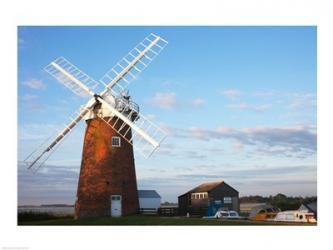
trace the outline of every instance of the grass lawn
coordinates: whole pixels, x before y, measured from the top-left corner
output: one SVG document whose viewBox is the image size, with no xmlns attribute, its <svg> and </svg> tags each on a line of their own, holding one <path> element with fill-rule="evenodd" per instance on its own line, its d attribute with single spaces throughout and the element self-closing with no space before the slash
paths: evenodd
<svg viewBox="0 0 333 250">
<path fill-rule="evenodd" d="M 57 218 L 41 220 L 19 221 L 17 225 L 163 225 L 217 225 L 221 226 L 226 225 L 226 226 L 247 225 L 311 225 L 309 224 L 286 223 L 266 222 L 258 222 L 246 220 L 226 220 L 210 219 L 194 218 L 172 217 L 166 217 L 143 215 L 133 215 L 116 218 L 106 217 L 98 218 L 80 219 L 76 220 L 72 218 Z"/>
</svg>

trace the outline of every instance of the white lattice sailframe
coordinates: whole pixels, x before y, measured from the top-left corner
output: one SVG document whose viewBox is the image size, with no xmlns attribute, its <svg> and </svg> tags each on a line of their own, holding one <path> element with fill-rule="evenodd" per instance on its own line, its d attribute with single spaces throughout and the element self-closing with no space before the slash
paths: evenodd
<svg viewBox="0 0 333 250">
<path fill-rule="evenodd" d="M 169 42 L 152 33 L 148 36 L 133 49 L 125 56 L 111 69 L 99 80 L 105 85 L 107 91 L 110 91 L 113 95 L 117 95 L 125 91 L 130 83 L 135 80 L 142 71 L 147 68 L 150 63 L 154 60 L 157 55 L 159 55 L 168 43 Z"/>
<path fill-rule="evenodd" d="M 87 114 L 93 110 L 96 104 L 100 103 L 106 107 L 111 115 L 109 118 L 103 117 L 103 120 L 114 129 L 125 139 L 130 143 L 142 154 L 148 158 L 160 145 L 166 136 L 166 132 L 159 127 L 143 115 L 137 112 L 134 121 L 132 117 L 134 110 L 127 112 L 130 108 L 127 103 L 123 102 L 122 105 L 123 109 L 119 110 L 114 106 L 115 102 L 109 103 L 110 97 L 113 98 L 122 93 L 127 87 L 151 62 L 164 48 L 168 42 L 154 34 L 150 34 L 122 59 L 110 70 L 104 75 L 100 81 L 105 85 L 105 89 L 99 95 L 92 91 L 100 84 L 71 63 L 63 57 L 58 58 L 45 67 L 45 71 L 76 94 L 81 96 L 87 95 L 92 97 L 83 108 L 80 109 L 67 125 L 54 138 L 51 142 L 46 141 L 44 144 L 27 157 L 25 161 L 28 165 L 28 167 L 37 171 L 50 156 L 54 150 L 59 144 L 73 129 L 80 120 Z M 118 128 L 110 123 L 110 117 L 116 117 L 129 127 L 123 132 L 123 126 Z M 130 130 L 132 131 L 131 136 L 127 136 Z M 140 118 L 138 123 L 133 123 Z"/>
</svg>

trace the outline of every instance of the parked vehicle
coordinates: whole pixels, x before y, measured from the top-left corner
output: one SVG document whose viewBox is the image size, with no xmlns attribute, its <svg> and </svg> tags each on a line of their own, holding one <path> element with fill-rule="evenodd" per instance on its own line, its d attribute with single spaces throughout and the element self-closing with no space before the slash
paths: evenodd
<svg viewBox="0 0 333 250">
<path fill-rule="evenodd" d="M 274 221 L 287 222 L 294 222 L 311 223 L 315 223 L 317 222 L 315 218 L 314 213 L 310 212 L 295 210 L 293 211 L 287 211 L 279 212 L 274 219 Z"/>
<path fill-rule="evenodd" d="M 222 218 L 229 219 L 243 219 L 243 217 L 239 216 L 239 215 L 236 211 L 230 210 L 229 211 L 223 210 L 218 210 L 215 215 L 214 217 L 218 219 Z"/>
<path fill-rule="evenodd" d="M 268 204 L 264 204 L 266 205 L 262 205 L 252 208 L 249 217 L 250 220 L 259 221 L 273 220 L 280 211 L 281 210 Z"/>
</svg>

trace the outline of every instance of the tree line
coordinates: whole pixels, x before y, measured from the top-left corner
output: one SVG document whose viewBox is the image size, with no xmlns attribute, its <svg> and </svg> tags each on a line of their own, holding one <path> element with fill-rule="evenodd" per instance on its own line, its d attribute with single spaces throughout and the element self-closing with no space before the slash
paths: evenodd
<svg viewBox="0 0 333 250">
<path fill-rule="evenodd" d="M 280 193 L 274 196 L 271 195 L 267 197 L 265 197 L 258 195 L 250 196 L 246 196 L 240 197 L 240 203 L 266 203 L 279 208 L 283 211 L 286 210 L 295 210 L 299 208 L 302 204 L 307 204 L 318 200 L 316 196 L 307 197 L 297 196 L 296 197 L 288 196 Z"/>
</svg>

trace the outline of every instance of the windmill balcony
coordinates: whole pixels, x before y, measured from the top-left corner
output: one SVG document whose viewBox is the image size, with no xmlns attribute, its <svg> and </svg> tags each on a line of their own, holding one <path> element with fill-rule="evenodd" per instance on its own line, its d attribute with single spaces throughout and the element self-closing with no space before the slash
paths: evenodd
<svg viewBox="0 0 333 250">
<path fill-rule="evenodd" d="M 115 106 L 118 111 L 128 113 L 132 112 L 131 120 L 135 120 L 139 119 L 139 115 L 138 115 L 140 110 L 138 104 L 132 101 L 128 98 L 124 97 L 119 97 L 121 98 L 116 98 Z"/>
</svg>

